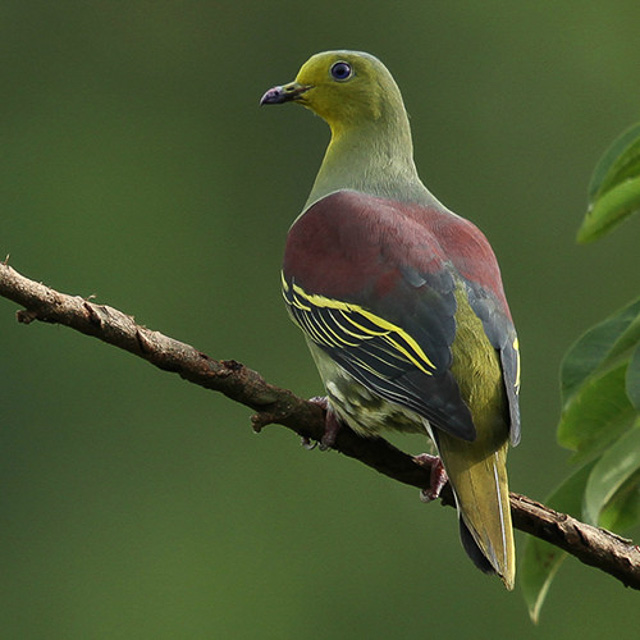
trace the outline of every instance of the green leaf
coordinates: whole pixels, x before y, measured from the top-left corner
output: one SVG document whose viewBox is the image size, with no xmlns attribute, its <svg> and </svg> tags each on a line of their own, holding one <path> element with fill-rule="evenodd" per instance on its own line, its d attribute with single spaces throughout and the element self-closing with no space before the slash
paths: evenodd
<svg viewBox="0 0 640 640">
<path fill-rule="evenodd" d="M 618 137 L 614 141 L 603 155 L 598 162 L 591 178 L 588 190 L 588 200 L 590 203 L 595 200 L 599 192 L 606 190 L 607 184 L 604 179 L 615 174 L 613 168 L 618 158 L 623 155 L 624 151 L 633 144 L 640 135 L 640 122 L 629 128 Z"/>
<path fill-rule="evenodd" d="M 610 231 L 627 217 L 640 209 L 640 124 L 636 124 L 617 138 L 605 153 L 595 168 L 588 190 L 589 205 L 587 213 L 578 234 L 578 242 L 583 243 L 591 242 Z"/>
<path fill-rule="evenodd" d="M 640 478 L 640 421 L 636 421 L 635 427 L 626 433 L 598 459 L 588 479 L 584 496 L 583 516 L 588 523 L 597 526 L 600 522 L 600 515 L 602 510 L 614 497 L 619 490 L 628 482 L 633 479 L 637 482 Z M 627 491 L 631 488 L 627 486 Z"/>
<path fill-rule="evenodd" d="M 611 349 L 607 357 L 602 363 L 602 367 L 608 366 L 617 360 L 626 359 L 630 358 L 632 354 L 640 343 L 640 314 L 628 326 L 620 336 Z"/>
<path fill-rule="evenodd" d="M 626 377 L 626 391 L 629 398 L 636 410 L 640 411 L 640 346 L 636 347 L 628 365 Z"/>
<path fill-rule="evenodd" d="M 557 436 L 561 445 L 578 452 L 573 458 L 574 462 L 580 462 L 599 452 L 616 439 L 633 423 L 638 411 L 637 405 L 633 404 L 638 399 L 639 374 L 635 360 L 630 374 L 628 368 L 631 357 L 637 350 L 640 343 L 640 299 L 637 299 L 588 331 L 569 349 L 561 365 L 561 385 L 563 405 Z"/>
<path fill-rule="evenodd" d="M 640 297 L 592 328 L 574 343 L 565 356 L 561 366 L 561 386 L 563 405 L 574 394 L 587 378 L 601 367 L 610 364 L 640 342 Z"/>
<path fill-rule="evenodd" d="M 600 526 L 612 531 L 621 533 L 637 525 L 640 520 L 640 474 L 635 474 L 619 489 L 611 500 L 603 509 L 600 515 Z"/>
<path fill-rule="evenodd" d="M 623 362 L 612 369 L 589 377 L 572 396 L 563 408 L 557 432 L 557 438 L 560 445 L 577 452 L 572 458 L 572 462 L 581 462 L 600 452 L 631 426 L 637 414 L 625 391 L 625 380 L 627 363 Z"/>
<path fill-rule="evenodd" d="M 589 209 L 578 232 L 577 239 L 578 243 L 583 244 L 589 243 L 607 234 L 627 218 L 640 210 L 640 177 L 626 180 L 598 198 Z"/>
<path fill-rule="evenodd" d="M 634 526 L 640 522 L 640 478 L 638 473 L 630 478 L 616 493 L 604 508 L 600 514 L 600 526 L 615 532 L 621 533 Z"/>
<path fill-rule="evenodd" d="M 532 536 L 528 536 L 523 557 L 520 568 L 520 583 L 530 616 L 534 623 L 538 622 L 541 608 L 548 592 L 551 583 L 567 554 L 559 548 Z M 546 504 L 552 508 L 576 517 L 580 517 L 583 495 L 586 484 L 594 463 L 590 463 L 576 472 L 563 482 L 546 500 Z"/>
</svg>

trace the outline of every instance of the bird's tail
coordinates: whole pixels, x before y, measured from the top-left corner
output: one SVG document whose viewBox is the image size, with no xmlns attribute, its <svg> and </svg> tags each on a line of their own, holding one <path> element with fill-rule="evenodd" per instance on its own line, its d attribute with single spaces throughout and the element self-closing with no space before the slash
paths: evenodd
<svg viewBox="0 0 640 640">
<path fill-rule="evenodd" d="M 515 582 L 515 548 L 512 527 L 506 466 L 507 441 L 496 447 L 485 441 L 466 442 L 442 432 L 438 436 L 438 448 L 457 500 L 462 545 L 477 567 L 485 572 L 499 575 L 507 589 L 512 590 Z"/>
</svg>

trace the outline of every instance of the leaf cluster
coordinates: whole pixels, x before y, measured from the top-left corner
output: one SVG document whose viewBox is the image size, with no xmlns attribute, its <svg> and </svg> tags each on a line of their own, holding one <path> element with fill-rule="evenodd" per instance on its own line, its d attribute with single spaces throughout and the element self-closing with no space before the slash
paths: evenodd
<svg viewBox="0 0 640 640">
<path fill-rule="evenodd" d="M 624 532 L 640 522 L 640 297 L 589 330 L 573 344 L 563 359 L 560 371 L 562 410 L 557 433 L 558 443 L 574 452 L 569 461 L 578 468 L 546 499 L 550 507 L 568 513 L 589 523 L 617 532 Z M 640 208 L 640 122 L 622 134 L 605 153 L 597 165 L 589 186 L 589 207 L 578 234 L 578 242 L 587 243 L 604 236 Z M 532 619 L 536 622 L 551 583 L 566 556 L 565 552 L 539 539 L 528 538 L 521 570 L 521 582 Z"/>
</svg>

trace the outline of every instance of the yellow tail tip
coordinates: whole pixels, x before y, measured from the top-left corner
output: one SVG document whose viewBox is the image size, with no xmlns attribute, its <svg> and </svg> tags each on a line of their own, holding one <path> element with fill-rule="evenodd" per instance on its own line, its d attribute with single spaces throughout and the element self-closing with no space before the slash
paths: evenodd
<svg viewBox="0 0 640 640">
<path fill-rule="evenodd" d="M 509 591 L 513 591 L 515 586 L 515 571 L 511 571 L 506 575 L 499 575 L 505 587 Z"/>
</svg>

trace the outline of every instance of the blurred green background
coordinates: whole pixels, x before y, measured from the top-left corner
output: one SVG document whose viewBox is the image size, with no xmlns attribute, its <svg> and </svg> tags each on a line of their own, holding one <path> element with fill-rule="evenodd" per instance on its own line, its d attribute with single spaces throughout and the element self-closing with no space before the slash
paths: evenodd
<svg viewBox="0 0 640 640">
<path fill-rule="evenodd" d="M 258 100 L 267 87 L 290 80 L 310 54 L 329 48 L 366 49 L 382 58 L 400 83 L 412 119 L 417 162 L 423 179 L 442 201 L 483 228 L 498 254 L 523 351 L 523 440 L 510 457 L 511 488 L 541 500 L 568 473 L 567 454 L 554 443 L 559 402 L 557 372 L 561 356 L 578 334 L 638 294 L 638 220 L 594 246 L 578 248 L 573 241 L 585 207 L 587 181 L 600 154 L 622 130 L 640 118 L 640 4 L 632 0 L 537 2 L 357 1 L 338 5 L 279 2 L 15 2 L 0 4 L 0 255 L 21 272 L 68 293 L 90 296 L 135 315 L 138 321 L 192 344 L 216 358 L 235 358 L 306 397 L 320 393 L 318 378 L 298 331 L 288 320 L 280 297 L 278 272 L 286 231 L 304 202 L 329 137 L 324 122 L 293 106 L 259 110 Z M 249 428 L 250 411 L 91 339 L 59 327 L 15 324 L 13 303 L 0 299 L 0 636 L 4 639 L 195 638 L 638 638 L 639 595 L 593 569 L 568 560 L 552 588 L 538 628 L 530 624 L 522 598 L 475 571 L 459 545 L 454 510 L 420 504 L 417 493 L 334 453 L 305 452 L 290 432 L 272 426 L 256 437 Z M 423 450 L 419 437 L 401 441 L 410 452 Z"/>
</svg>

